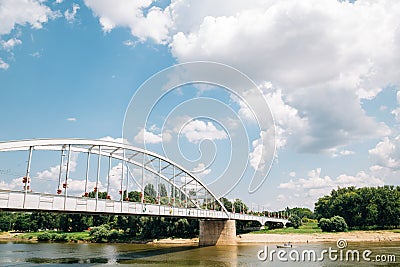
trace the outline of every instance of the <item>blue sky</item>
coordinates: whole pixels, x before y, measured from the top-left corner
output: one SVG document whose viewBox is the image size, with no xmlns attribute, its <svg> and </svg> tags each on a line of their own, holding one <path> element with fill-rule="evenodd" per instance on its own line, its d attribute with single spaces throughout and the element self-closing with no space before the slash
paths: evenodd
<svg viewBox="0 0 400 267">
<path fill-rule="evenodd" d="M 227 198 L 242 197 L 248 204 L 257 203 L 272 209 L 297 206 L 313 207 L 313 203 L 321 196 L 340 186 L 374 186 L 386 184 L 399 184 L 400 154 L 399 124 L 400 120 L 400 4 L 396 1 L 380 1 L 360 0 L 352 2 L 330 0 L 294 1 L 210 1 L 92 0 L 72 1 L 0 0 L 0 47 L 1 141 L 37 138 L 121 138 L 125 112 L 132 97 L 139 86 L 154 74 L 175 64 L 198 60 L 218 62 L 232 66 L 250 77 L 259 87 L 268 102 L 275 120 L 277 153 L 270 174 L 261 188 L 254 194 L 248 194 L 249 177 L 244 177 Z M 162 146 L 179 136 L 181 145 L 189 159 L 196 159 L 196 152 L 202 138 L 210 140 L 203 143 L 205 151 L 213 151 L 213 143 L 223 157 L 218 159 L 210 169 L 198 173 L 206 180 L 211 180 L 224 170 L 223 160 L 229 151 L 229 137 L 235 133 L 224 133 L 223 127 L 214 121 L 190 118 L 190 110 L 186 115 L 187 128 L 182 132 L 174 131 L 173 127 L 180 124 L 179 116 L 165 120 L 165 115 L 180 103 L 200 97 L 216 99 L 230 107 L 246 122 L 248 110 L 256 107 L 246 106 L 221 88 L 206 88 L 199 86 L 186 86 L 168 95 L 153 113 L 145 130 L 148 148 L 162 154 Z M 259 142 L 261 132 L 248 121 L 245 125 L 249 135 L 249 150 L 241 152 L 250 161 L 261 161 L 268 154 L 266 145 Z M 199 170 L 210 159 L 204 158 L 194 162 L 177 162 L 192 170 Z M 0 185 L 12 187 L 14 177 L 0 173 Z M 37 176 L 57 163 L 52 162 L 47 165 L 43 162 L 35 171 Z M 243 93 L 253 97 L 253 92 L 243 89 Z M 132 132 L 139 133 L 141 129 L 135 128 Z M 132 145 L 141 146 L 132 139 Z"/>
</svg>

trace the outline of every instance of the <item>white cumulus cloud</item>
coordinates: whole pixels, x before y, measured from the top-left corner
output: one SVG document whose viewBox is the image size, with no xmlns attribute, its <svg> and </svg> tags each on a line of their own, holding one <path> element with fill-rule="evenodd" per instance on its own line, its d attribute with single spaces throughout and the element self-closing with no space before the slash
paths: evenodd
<svg viewBox="0 0 400 267">
<path fill-rule="evenodd" d="M 9 51 L 13 49 L 14 46 L 22 44 L 22 41 L 18 39 L 14 38 L 12 38 L 6 41 L 1 41 L 1 44 L 5 50 Z"/>
<path fill-rule="evenodd" d="M 2 58 L 0 58 L 0 69 L 7 70 L 9 68 L 9 64 L 5 62 L 4 62 Z"/>
<path fill-rule="evenodd" d="M 196 175 L 199 178 L 201 178 L 211 173 L 211 168 L 206 168 L 205 164 L 203 163 L 199 163 L 195 168 L 194 166 L 192 173 Z"/>
<path fill-rule="evenodd" d="M 125 40 L 123 43 L 125 46 L 134 47 L 136 46 L 137 42 L 130 40 Z"/>
<path fill-rule="evenodd" d="M 134 138 L 135 142 L 141 144 L 155 144 L 163 142 L 168 142 L 171 138 L 170 134 L 167 132 L 163 134 L 156 134 L 143 128 L 139 132 Z"/>
<path fill-rule="evenodd" d="M 384 167 L 395 170 L 400 170 L 400 135 L 392 138 L 390 137 L 386 137 L 375 146 L 375 148 L 369 150 L 369 154 L 374 163 L 379 166 Z"/>
<path fill-rule="evenodd" d="M 206 121 L 198 120 L 193 120 L 188 123 L 181 129 L 180 134 L 182 134 L 186 137 L 189 142 L 194 143 L 198 143 L 201 141 L 206 139 L 211 140 L 222 140 L 228 138 L 228 136 L 224 130 L 220 130 L 210 121 L 204 122 Z"/>
<path fill-rule="evenodd" d="M 235 1 L 225 9 L 224 3 L 216 4 L 210 1 L 195 2 L 186 6 L 184 1 L 175 1 L 170 7 L 174 15 L 176 32 L 170 44 L 173 55 L 181 62 L 193 60 L 209 60 L 223 62 L 238 68 L 259 82 L 271 81 L 280 90 L 270 93 L 270 101 L 275 104 L 277 123 L 281 122 L 287 127 L 282 127 L 283 141 L 293 133 L 292 144 L 297 146 L 297 150 L 305 152 L 324 152 L 330 149 L 345 146 L 354 141 L 369 138 L 378 138 L 389 134 L 389 129 L 385 124 L 376 122 L 374 118 L 367 116 L 361 105 L 361 99 L 373 99 L 387 84 L 399 84 L 400 54 L 400 40 L 398 32 L 400 4 L 396 1 L 377 1 L 373 3 L 361 0 L 354 3 L 343 1 L 318 0 L 306 1 L 287 1 L 253 1 L 247 5 L 242 1 Z M 251 113 L 241 106 L 242 115 L 247 115 Z M 300 128 L 295 125 L 300 125 L 301 133 L 294 131 Z M 186 19 L 183 24 L 180 14 Z"/>
<path fill-rule="evenodd" d="M 56 17 L 56 13 L 52 11 L 49 7 L 44 4 L 44 1 L 32 0 L 2 0 L 0 3 L 0 35 L 8 34 L 14 29 L 16 25 L 23 25 L 29 24 L 32 28 L 39 29 L 43 27 L 41 26 L 50 19 Z"/>
<path fill-rule="evenodd" d="M 161 9 L 155 6 L 150 7 L 153 1 L 149 0 L 140 0 L 136 1 L 126 0 L 116 0 L 112 1 L 104 0 L 84 0 L 85 4 L 92 9 L 95 15 L 99 17 L 99 21 L 102 26 L 104 32 L 108 32 L 117 27 L 128 27 L 133 35 L 143 41 L 147 39 L 151 39 L 158 43 L 165 43 L 168 38 L 169 30 L 171 23 L 169 12 Z"/>
<path fill-rule="evenodd" d="M 80 8 L 80 6 L 79 5 L 74 3 L 72 6 L 72 10 L 71 11 L 67 10 L 64 12 L 64 16 L 68 22 L 73 22 L 75 19 L 75 17 L 77 13 Z"/>
<path fill-rule="evenodd" d="M 357 186 L 355 187 L 376 186 L 380 186 L 384 185 L 384 181 L 376 177 L 372 172 L 370 173 L 364 171 L 360 171 L 354 175 L 341 174 L 335 178 L 326 175 L 326 176 L 321 177 L 321 168 L 317 168 L 317 169 L 309 171 L 307 177 L 305 178 L 294 179 L 294 176 L 287 182 L 279 184 L 278 188 L 285 190 L 285 196 L 289 196 L 283 199 L 282 204 L 292 206 L 298 206 L 298 203 L 303 203 L 305 206 L 312 207 L 319 197 L 329 194 L 331 190 L 340 187 Z"/>
<path fill-rule="evenodd" d="M 157 7 L 155 1 L 147 0 L 134 1 L 126 0 L 109 1 L 103 0 L 85 0 L 85 4 L 97 15 L 104 31 L 108 32 L 117 27 L 126 27 L 141 41 L 151 39 L 158 43 L 167 44 L 173 56 L 180 62 L 195 60 L 210 60 L 224 63 L 238 68 L 264 87 L 264 95 L 270 102 L 277 124 L 278 147 L 290 146 L 300 152 L 327 153 L 341 149 L 351 143 L 390 135 L 390 128 L 367 114 L 362 105 L 364 99 L 373 99 L 386 85 L 400 85 L 400 37 L 398 27 L 400 23 L 400 2 L 395 0 L 359 0 L 354 2 L 327 0 L 247 0 L 226 1 L 198 0 L 189 1 L 174 0 L 164 9 Z M 252 118 L 251 109 L 238 102 L 240 106 L 239 115 L 244 118 Z M 396 109 L 392 112 L 398 119 L 400 112 Z M 349 152 L 337 152 L 337 155 L 348 155 Z M 135 43 L 125 42 L 129 46 Z"/>
<path fill-rule="evenodd" d="M 400 122 L 400 91 L 397 91 L 397 101 L 398 107 L 391 112 L 394 116 L 397 122 Z"/>
<path fill-rule="evenodd" d="M 58 180 L 58 179 L 60 172 L 60 165 L 54 165 L 56 166 L 52 166 L 45 170 L 37 172 L 33 179 L 50 180 L 54 180 L 52 181 Z M 69 172 L 73 173 L 74 172 L 76 171 L 78 155 L 79 154 L 71 152 L 71 155 L 69 165 Z M 61 179 L 65 179 L 65 174 L 67 167 L 67 156 L 65 156 L 64 159 L 64 163 L 62 167 L 62 172 L 64 175 Z"/>
</svg>

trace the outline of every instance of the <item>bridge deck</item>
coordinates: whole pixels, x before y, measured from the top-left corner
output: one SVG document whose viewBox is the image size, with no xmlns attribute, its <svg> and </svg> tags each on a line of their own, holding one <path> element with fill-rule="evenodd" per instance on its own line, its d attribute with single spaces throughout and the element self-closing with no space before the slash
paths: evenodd
<svg viewBox="0 0 400 267">
<path fill-rule="evenodd" d="M 280 222 L 285 224 L 289 221 L 285 219 L 250 215 L 246 214 L 232 213 L 226 213 L 222 211 L 209 210 L 194 208 L 183 208 L 152 204 L 147 204 L 123 201 L 100 199 L 77 197 L 37 193 L 26 193 L 22 191 L 0 190 L 0 210 L 19 211 L 41 211 L 58 212 L 81 213 L 101 214 L 130 215 L 157 216 L 183 217 L 188 218 L 211 219 L 228 219 L 250 221 L 258 221 L 263 225 L 267 222 Z"/>
</svg>

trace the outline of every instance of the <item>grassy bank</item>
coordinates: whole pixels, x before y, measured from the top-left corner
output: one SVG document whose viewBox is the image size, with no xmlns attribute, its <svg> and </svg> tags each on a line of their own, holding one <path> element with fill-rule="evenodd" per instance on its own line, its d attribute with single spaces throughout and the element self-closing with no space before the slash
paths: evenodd
<svg viewBox="0 0 400 267">
<path fill-rule="evenodd" d="M 142 239 L 129 237 L 126 235 L 121 236 L 118 238 L 111 240 L 101 239 L 101 240 L 93 238 L 89 231 L 79 232 L 70 232 L 66 233 L 54 231 L 42 231 L 38 232 L 21 233 L 11 232 L 0 232 L 0 242 L 8 241 L 35 242 L 60 242 L 64 243 L 68 242 L 73 243 L 126 243 L 145 244 L 149 243 L 160 244 L 188 244 L 192 245 L 198 242 L 198 238 L 174 238 L 174 237 L 158 239 Z M 46 236 L 45 240 L 42 239 Z"/>
<path fill-rule="evenodd" d="M 36 241 L 39 240 L 47 235 L 48 236 L 48 240 L 42 240 L 44 241 L 73 242 L 77 242 L 81 241 L 83 242 L 87 242 L 91 241 L 91 236 L 90 236 L 88 231 L 82 232 L 70 232 L 66 233 L 53 231 L 44 231 L 39 232 L 32 232 L 15 235 L 16 239 L 27 240 L 32 240 Z"/>
<path fill-rule="evenodd" d="M 297 229 L 293 227 L 282 228 L 269 230 L 267 229 L 251 232 L 251 234 L 307 234 L 318 233 L 322 233 L 322 230 L 318 227 L 318 223 L 314 222 L 308 222 L 310 223 L 305 223 Z"/>
</svg>

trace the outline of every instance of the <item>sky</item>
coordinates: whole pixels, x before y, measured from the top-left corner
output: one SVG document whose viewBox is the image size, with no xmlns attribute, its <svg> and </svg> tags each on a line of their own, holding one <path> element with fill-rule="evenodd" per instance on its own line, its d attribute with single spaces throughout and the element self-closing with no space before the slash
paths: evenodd
<svg viewBox="0 0 400 267">
<path fill-rule="evenodd" d="M 230 199 L 239 197 L 249 205 L 261 205 L 268 209 L 302 206 L 312 208 L 318 199 L 337 187 L 399 185 L 400 153 L 400 16 L 400 3 L 396 0 L 367 0 L 347 1 L 325 0 L 219 0 L 186 1 L 118 0 L 47 1 L 43 0 L 0 0 L 0 141 L 40 138 L 76 138 L 121 140 L 125 115 L 135 94 L 144 82 L 159 72 L 176 64 L 197 61 L 211 61 L 235 69 L 253 81 L 257 88 L 240 88 L 239 97 L 221 86 L 199 84 L 182 86 L 167 92 L 148 114 L 133 106 L 133 117 L 149 116 L 145 126 L 133 125 L 127 137 L 131 145 L 143 147 L 164 155 L 173 141 L 179 149 L 167 155 L 208 183 L 222 176 L 236 157 L 247 160 L 243 178 L 236 169 L 238 184 L 226 196 Z M 253 122 L 255 117 L 264 118 L 255 99 L 265 98 L 275 122 L 274 135 Z M 7 157 L 2 157 L 0 185 L 11 189 L 16 170 L 9 170 Z M 33 173 L 38 179 L 46 173 L 51 180 L 55 162 L 49 163 L 44 158 Z M 249 193 L 252 172 L 267 176 L 258 190 Z M 151 99 L 152 91 L 162 92 L 163 88 L 151 88 L 144 92 L 142 100 Z M 233 151 L 239 139 L 247 147 Z M 268 141 L 272 139 L 276 150 L 273 156 Z M 245 129 L 246 138 L 238 139 L 240 129 Z M 210 107 L 218 102 L 222 109 Z M 269 164 L 271 155 L 275 159 Z"/>
</svg>

